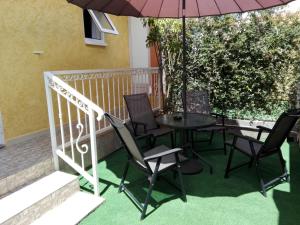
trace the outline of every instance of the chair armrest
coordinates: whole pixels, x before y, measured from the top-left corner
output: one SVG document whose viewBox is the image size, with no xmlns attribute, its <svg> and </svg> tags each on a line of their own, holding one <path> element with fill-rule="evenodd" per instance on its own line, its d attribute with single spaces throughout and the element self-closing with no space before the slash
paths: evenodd
<svg viewBox="0 0 300 225">
<path fill-rule="evenodd" d="M 233 141 L 233 145 L 235 145 L 237 138 L 240 138 L 246 140 L 250 142 L 262 144 L 263 142 L 260 141 L 254 138 L 247 136 L 246 136 L 239 134 L 229 132 L 229 134 L 233 135 L 234 137 Z"/>
<path fill-rule="evenodd" d="M 262 131 L 271 132 L 272 129 L 267 127 L 261 126 L 257 126 L 258 129 Z"/>
<path fill-rule="evenodd" d="M 272 130 L 272 129 L 262 126 L 257 126 L 258 130 L 259 129 L 257 137 L 257 140 L 260 140 L 262 132 L 266 132 L 270 133 Z"/>
<path fill-rule="evenodd" d="M 217 118 L 221 118 L 222 122 L 222 126 L 225 126 L 225 119 L 229 118 L 228 117 L 222 114 L 214 113 L 213 112 L 209 114 Z"/>
<path fill-rule="evenodd" d="M 145 161 L 150 161 L 148 160 L 160 158 L 167 155 L 173 154 L 184 150 L 181 148 L 175 148 L 173 149 L 172 149 L 158 153 L 144 158 Z"/>
<path fill-rule="evenodd" d="M 238 135 L 239 136 L 235 136 L 233 140 L 233 146 L 237 146 L 236 145 L 237 138 L 241 138 L 247 141 L 248 141 L 248 142 L 250 146 L 251 151 L 253 156 L 255 156 L 256 153 L 255 152 L 254 143 L 262 144 L 264 143 L 254 138 L 246 136 Z"/>
<path fill-rule="evenodd" d="M 213 112 L 209 114 L 216 117 L 220 117 L 226 119 L 224 118 L 229 118 L 227 116 L 223 114 L 215 113 L 214 114 Z"/>
</svg>

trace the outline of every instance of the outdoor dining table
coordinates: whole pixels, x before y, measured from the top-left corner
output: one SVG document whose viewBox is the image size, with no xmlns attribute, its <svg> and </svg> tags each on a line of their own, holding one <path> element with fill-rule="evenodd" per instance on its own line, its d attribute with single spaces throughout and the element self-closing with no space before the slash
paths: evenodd
<svg viewBox="0 0 300 225">
<path fill-rule="evenodd" d="M 215 117 L 206 114 L 192 113 L 186 113 L 186 116 L 183 115 L 183 113 L 174 113 L 170 114 L 165 114 L 156 118 L 157 123 L 161 125 L 173 128 L 173 129 L 182 131 L 183 136 L 182 139 L 182 146 L 187 154 L 189 159 L 182 164 L 182 174 L 197 174 L 202 172 L 203 168 L 201 163 L 197 159 L 197 158 L 209 165 L 212 174 L 212 167 L 198 154 L 192 149 L 189 140 L 189 131 L 199 128 L 203 128 L 215 125 L 216 121 Z M 196 158 L 191 157 L 194 155 L 198 156 Z"/>
</svg>

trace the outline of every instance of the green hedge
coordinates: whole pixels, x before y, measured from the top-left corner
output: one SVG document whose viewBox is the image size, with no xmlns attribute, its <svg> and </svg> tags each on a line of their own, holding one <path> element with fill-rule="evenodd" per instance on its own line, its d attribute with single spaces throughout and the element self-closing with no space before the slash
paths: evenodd
<svg viewBox="0 0 300 225">
<path fill-rule="evenodd" d="M 295 104 L 295 97 L 296 85 L 299 79 L 300 59 L 300 18 L 298 14 L 281 14 L 275 11 L 264 11 L 242 15 L 234 15 L 196 19 L 188 19 L 187 24 L 188 58 L 187 62 L 188 82 L 188 89 L 196 89 L 202 87 L 209 89 L 212 103 L 216 109 L 223 110 L 233 117 L 256 119 L 260 117 L 271 119 L 275 118 L 281 111 Z M 145 22 L 150 26 L 150 32 L 148 38 L 148 45 L 156 45 L 161 61 L 161 65 L 165 74 L 167 86 L 167 100 L 165 106 L 167 110 L 178 110 L 181 106 L 180 98 L 182 87 L 181 77 L 182 69 L 182 54 L 181 21 L 168 19 L 163 20 L 149 19 Z"/>
</svg>

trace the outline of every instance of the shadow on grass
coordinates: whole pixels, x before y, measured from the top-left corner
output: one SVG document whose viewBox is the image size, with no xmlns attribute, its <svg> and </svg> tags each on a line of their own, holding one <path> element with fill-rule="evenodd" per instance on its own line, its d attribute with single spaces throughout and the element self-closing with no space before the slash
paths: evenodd
<svg viewBox="0 0 300 225">
<path fill-rule="evenodd" d="M 236 197 L 261 190 L 254 168 L 243 167 L 236 171 L 231 173 L 229 179 L 224 179 L 224 174 L 227 161 L 229 155 L 224 155 L 223 151 L 207 151 L 200 154 L 214 166 L 214 174 L 210 174 L 208 168 L 205 168 L 204 172 L 196 175 L 185 175 L 183 177 L 186 190 L 188 196 L 194 196 L 202 198 L 217 197 Z M 290 155 L 291 163 L 291 193 L 274 190 L 273 198 L 280 213 L 279 225 L 290 224 L 295 224 L 299 219 L 299 210 L 300 206 L 294 207 L 300 204 L 300 177 L 297 176 L 297 170 L 300 171 L 300 163 L 296 164 L 295 157 L 299 156 L 298 146 L 292 145 L 292 150 Z M 127 154 L 124 149 L 120 149 L 103 160 L 100 163 L 106 167 L 113 175 L 103 175 L 99 181 L 102 187 L 100 194 L 105 196 L 106 192 L 112 188 L 116 193 L 127 161 Z M 152 194 L 147 213 L 148 216 L 165 203 L 181 197 L 181 193 L 175 188 L 163 179 L 159 179 L 156 183 Z M 144 202 L 147 192 L 149 184 L 145 176 L 138 170 L 134 166 L 130 166 L 126 180 L 126 186 L 139 202 Z M 276 157 L 270 157 L 262 162 L 264 169 L 264 177 L 271 177 L 276 176 L 280 173 L 278 158 Z M 206 143 L 201 143 L 195 146 L 198 149 L 213 148 L 222 145 L 222 136 L 217 133 L 211 146 Z M 234 155 L 233 165 L 249 159 L 238 152 Z M 177 182 L 173 180 L 172 173 L 161 174 L 166 177 L 171 181 Z M 93 189 L 87 185 L 82 185 L 83 189 L 90 191 Z M 158 141 L 157 144 L 169 143 L 163 139 Z M 267 192 L 268 198 L 272 198 L 271 194 Z"/>
<path fill-rule="evenodd" d="M 147 211 L 147 215 L 151 214 L 161 205 L 169 201 L 180 198 L 181 192 L 178 190 L 171 184 L 161 177 L 159 177 L 156 183 L 150 199 L 149 206 Z M 145 198 L 149 187 L 149 182 L 146 176 L 141 171 L 137 169 L 132 165 L 130 165 L 126 179 L 125 184 L 127 188 L 132 194 L 140 203 L 144 203 Z M 127 154 L 123 148 L 119 150 L 105 160 L 106 168 L 113 172 L 113 173 L 120 181 L 127 161 Z M 172 181 L 173 173 L 167 172 L 161 175 L 165 177 Z M 139 210 L 141 210 L 136 203 L 129 196 L 129 198 Z M 107 191 L 110 185 L 104 182 L 106 186 L 105 190 Z M 120 184 L 113 186 L 116 190 Z M 174 182 L 171 182 L 176 185 L 178 185 Z"/>
<path fill-rule="evenodd" d="M 110 187 L 117 188 L 118 188 L 119 185 L 108 180 L 107 180 L 100 178 L 99 177 L 99 182 L 102 186 L 104 185 L 103 191 L 102 189 L 100 192 L 100 196 L 104 195 L 106 191 L 108 191 Z M 82 177 L 80 179 L 80 188 L 83 190 L 92 194 L 94 194 L 93 185 L 87 181 Z"/>
<path fill-rule="evenodd" d="M 299 224 L 300 218 L 300 163 L 299 158 L 300 160 L 299 146 L 292 142 L 289 146 L 289 156 L 290 160 L 289 161 L 290 165 L 289 171 L 291 175 L 290 178 L 290 190 L 288 191 L 274 190 L 273 194 L 273 198 L 279 212 L 279 216 L 278 225 L 295 225 Z"/>
</svg>

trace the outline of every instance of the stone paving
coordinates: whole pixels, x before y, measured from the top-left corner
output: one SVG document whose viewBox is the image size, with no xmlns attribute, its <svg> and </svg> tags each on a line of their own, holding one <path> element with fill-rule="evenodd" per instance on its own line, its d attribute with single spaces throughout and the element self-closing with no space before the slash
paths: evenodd
<svg viewBox="0 0 300 225">
<path fill-rule="evenodd" d="M 29 135 L 10 141 L 5 147 L 0 149 L 0 195 L 3 195 L 12 191 L 32 181 L 48 174 L 54 170 L 52 159 L 51 143 L 49 131 L 44 131 Z"/>
<path fill-rule="evenodd" d="M 53 159 L 52 155 L 50 134 L 48 130 L 28 135 L 11 141 L 4 147 L 0 149 L 0 198 L 1 198 L 18 189 L 40 178 L 49 174 L 54 171 Z M 120 142 L 116 141 L 114 132 L 106 132 L 100 136 L 105 135 L 105 138 L 101 138 L 97 137 L 97 142 L 98 160 L 104 157 L 120 147 Z M 60 170 L 70 173 L 74 173 L 74 170 L 62 161 L 60 161 Z M 85 155 L 84 159 L 87 169 L 91 164 L 91 153 Z M 79 153 L 75 150 L 75 161 L 81 166 L 81 158 Z M 60 132 L 58 132 L 57 138 L 58 144 L 61 142 Z M 69 140 L 69 136 L 68 132 L 65 132 L 65 140 Z M 66 149 L 66 154 L 70 154 L 70 148 Z M 76 129 L 73 136 L 77 137 Z"/>
</svg>

